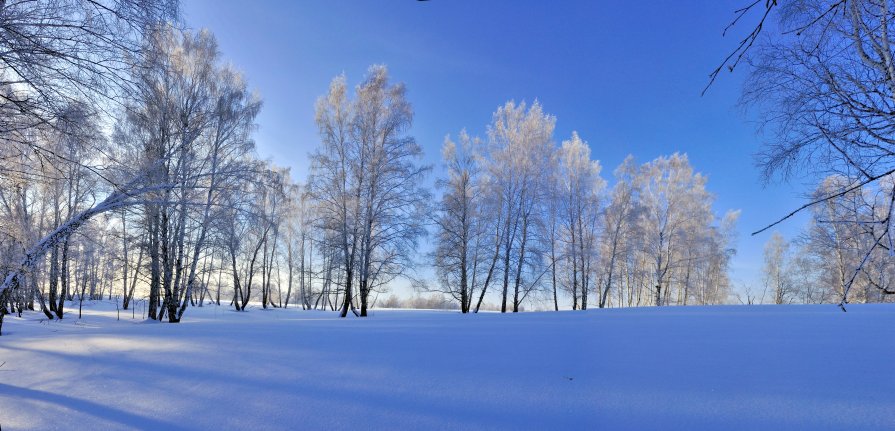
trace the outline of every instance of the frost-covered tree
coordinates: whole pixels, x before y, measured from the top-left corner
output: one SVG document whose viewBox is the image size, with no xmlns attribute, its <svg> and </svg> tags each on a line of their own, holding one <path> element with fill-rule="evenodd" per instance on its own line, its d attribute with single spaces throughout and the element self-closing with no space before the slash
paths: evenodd
<svg viewBox="0 0 895 431">
<path fill-rule="evenodd" d="M 0 68 L 2 72 L 0 80 L 0 111 L 4 112 L 0 121 L 0 131 L 9 134 L 25 131 L 42 124 L 51 124 L 64 117 L 72 104 L 88 103 L 91 107 L 108 106 L 125 99 L 133 88 L 130 73 L 131 62 L 145 54 L 143 43 L 145 37 L 165 22 L 177 18 L 179 3 L 175 0 L 151 0 L 129 1 L 107 0 L 34 0 L 4 2 L 0 11 Z M 18 142 L 59 162 L 77 162 L 58 157 L 39 141 L 19 138 Z"/>
<path fill-rule="evenodd" d="M 789 269 L 786 264 L 789 258 L 789 244 L 780 233 L 775 232 L 764 246 L 764 265 L 763 269 L 765 285 L 773 292 L 773 300 L 775 304 L 781 304 L 788 303 L 792 294 L 793 286 Z"/>
<path fill-rule="evenodd" d="M 618 283 L 618 275 L 623 259 L 633 251 L 633 239 L 638 236 L 636 219 L 640 210 L 639 202 L 635 194 L 634 181 L 637 170 L 633 157 L 628 156 L 616 170 L 614 175 L 616 182 L 607 206 L 604 211 L 603 221 L 604 231 L 600 237 L 601 279 L 603 285 L 599 287 L 598 304 L 600 308 L 607 306 L 609 299 L 610 289 Z"/>
<path fill-rule="evenodd" d="M 33 157 L 41 166 L 37 171 L 52 165 L 52 172 L 40 176 L 41 181 L 33 181 L 34 170 L 22 169 L 23 165 L 0 172 L 5 179 L 41 184 L 50 179 L 58 180 L 45 197 L 53 199 L 53 216 L 41 219 L 30 232 L 29 242 L 20 244 L 14 262 L 8 262 L 0 289 L 0 318 L 11 309 L 11 289 L 36 284 L 27 281 L 43 263 L 46 253 L 54 254 L 50 265 L 51 279 L 62 281 L 63 289 L 68 287 L 68 271 L 66 259 L 60 257 L 60 245 L 93 216 L 123 205 L 133 205 L 132 197 L 149 188 L 138 178 L 111 180 L 97 170 L 97 159 L 72 154 L 59 145 L 60 141 L 87 142 L 92 149 L 103 144 L 80 132 L 91 129 L 75 125 L 100 124 L 98 117 L 131 93 L 130 65 L 143 55 L 144 36 L 153 32 L 162 21 L 176 18 L 178 2 L 165 0 L 131 1 L 55 0 L 40 1 L 5 2 L 0 9 L 0 100 L 0 137 L 6 150 L 24 157 Z M 93 206 L 79 208 L 75 205 L 63 205 L 62 200 L 75 201 L 78 194 L 58 193 L 65 184 L 79 181 L 64 175 L 74 171 L 80 179 L 95 175 L 108 189 L 97 188 Z M 51 305 L 51 309 L 61 317 L 62 311 Z"/>
<path fill-rule="evenodd" d="M 796 299 L 806 302 L 842 302 L 846 286 L 850 286 L 849 302 L 874 302 L 883 301 L 895 290 L 892 286 L 890 274 L 895 264 L 889 251 L 890 243 L 886 227 L 877 221 L 886 216 L 893 180 L 887 177 L 874 184 L 853 187 L 852 180 L 840 175 L 833 175 L 823 179 L 813 196 L 824 200 L 811 208 L 811 220 L 798 239 L 797 257 L 793 261 L 793 266 L 799 270 L 797 274 L 802 281 L 800 294 Z M 832 194 L 840 194 L 834 198 L 822 199 Z M 881 238 L 882 246 L 873 246 Z M 844 189 L 852 189 L 845 193 L 837 193 Z"/>
<path fill-rule="evenodd" d="M 245 82 L 239 73 L 222 64 L 214 37 L 207 30 L 192 34 L 167 27 L 155 33 L 149 45 L 145 63 L 136 68 L 141 92 L 132 101 L 125 118 L 119 123 L 116 135 L 120 147 L 125 147 L 138 157 L 151 183 L 167 185 L 158 191 L 147 196 L 144 213 L 149 263 L 149 317 L 161 320 L 166 314 L 171 322 L 180 321 L 200 277 L 200 263 L 207 250 L 212 219 L 234 184 L 262 174 L 244 161 L 255 148 L 249 136 L 254 129 L 254 119 L 260 109 L 260 101 L 248 90 Z"/>
<path fill-rule="evenodd" d="M 312 263 L 310 259 L 313 251 L 312 210 L 306 190 L 302 185 L 288 181 L 285 185 L 282 219 L 284 235 L 283 240 L 285 249 L 283 258 L 286 264 L 287 291 L 283 307 L 287 309 L 292 299 L 292 293 L 295 285 L 297 292 L 297 298 L 303 309 L 310 309 L 310 300 L 312 293 L 310 289 L 311 285 L 307 276 L 312 272 Z M 296 286 L 296 275 L 298 278 Z"/>
<path fill-rule="evenodd" d="M 554 310 L 560 309 L 560 293 L 572 309 L 585 309 L 593 296 L 600 307 L 654 304 L 712 304 L 726 302 L 730 286 L 728 270 L 734 247 L 737 210 L 718 217 L 713 211 L 714 196 L 706 190 L 707 179 L 693 169 L 685 155 L 662 156 L 639 167 L 630 156 L 616 171 L 616 183 L 608 200 L 603 196 L 606 183 L 600 176 L 601 164 L 592 158 L 590 145 L 575 133 L 558 148 L 552 141 L 554 118 L 544 113 L 538 102 L 530 107 L 509 102 L 496 111 L 488 128 L 488 141 L 481 153 L 469 150 L 481 148 L 476 140 L 461 132 L 459 144 L 449 139 L 446 143 L 447 178 L 440 181 L 443 194 L 435 220 L 436 248 L 432 256 L 439 280 L 438 291 L 454 296 L 463 312 L 471 296 L 478 296 L 473 311 L 479 310 L 491 285 L 497 285 L 501 311 L 518 310 L 528 298 L 552 301 Z"/>
<path fill-rule="evenodd" d="M 404 84 L 391 84 L 385 66 L 371 66 L 365 79 L 355 90 L 355 99 L 349 100 L 344 76 L 334 79 L 327 95 L 318 99 L 316 117 L 322 144 L 313 155 L 309 188 L 311 195 L 318 203 L 322 228 L 331 232 L 339 252 L 344 292 L 341 313 L 343 318 L 353 306 L 353 290 L 356 284 L 361 316 L 366 316 L 370 294 L 399 276 L 408 276 L 418 239 L 424 232 L 423 222 L 426 212 L 428 194 L 421 183 L 429 168 L 420 164 L 421 150 L 414 138 L 406 134 L 412 123 L 413 111 L 406 97 Z"/>
<path fill-rule="evenodd" d="M 853 288 L 866 274 L 865 265 L 872 262 L 876 254 L 890 247 L 894 191 L 883 181 L 895 172 L 895 158 L 892 151 L 895 124 L 892 120 L 892 101 L 895 94 L 895 52 L 892 47 L 893 29 L 889 23 L 895 19 L 895 6 L 889 0 L 859 1 L 801 1 L 780 2 L 777 12 L 780 26 L 786 32 L 760 40 L 751 54 L 752 72 L 745 86 L 744 102 L 760 111 L 764 120 L 762 130 L 768 131 L 760 162 L 766 176 L 787 178 L 792 174 L 806 174 L 820 181 L 833 174 L 843 178 L 836 187 L 802 207 L 806 209 L 843 196 L 869 185 L 883 196 L 874 202 L 875 208 L 858 218 L 838 221 L 852 224 L 853 229 L 860 230 L 873 226 L 863 242 L 855 250 L 855 265 L 850 264 L 841 278 L 840 301 L 843 310 Z M 878 294 L 892 293 L 883 285 L 879 285 Z"/>
<path fill-rule="evenodd" d="M 546 271 L 542 262 L 541 251 L 533 237 L 541 218 L 540 210 L 549 186 L 550 175 L 543 175 L 543 166 L 549 166 L 554 150 L 553 133 L 556 118 L 543 112 L 541 105 L 536 100 L 529 108 L 524 102 L 517 104 L 511 100 L 497 109 L 488 128 L 488 163 L 486 169 L 498 199 L 499 213 L 503 215 L 501 228 L 502 269 L 501 311 L 506 312 L 512 284 L 512 306 L 515 313 L 528 295 L 535 290 Z"/>
<path fill-rule="evenodd" d="M 472 306 L 472 302 L 482 280 L 481 269 L 485 263 L 484 235 L 486 234 L 482 211 L 483 207 L 478 153 L 483 145 L 478 138 L 471 138 L 465 130 L 460 132 L 457 143 L 447 137 L 442 150 L 442 155 L 447 171 L 447 178 L 438 181 L 438 187 L 444 190 L 434 218 L 435 228 L 435 249 L 433 253 L 433 263 L 439 278 L 439 290 L 460 302 L 461 313 L 468 313 Z"/>
<path fill-rule="evenodd" d="M 564 141 L 558 151 L 558 197 L 561 215 L 564 267 L 566 271 L 565 282 L 573 300 L 572 309 L 586 309 L 599 255 L 598 240 L 600 236 L 601 220 L 601 195 L 606 183 L 600 176 L 601 167 L 598 161 L 591 160 L 589 145 L 574 132 L 569 140 Z"/>
<path fill-rule="evenodd" d="M 711 224 L 713 217 L 711 207 L 712 197 L 705 188 L 706 178 L 692 169 L 686 155 L 674 154 L 669 157 L 660 157 L 642 166 L 635 182 L 642 207 L 638 221 L 645 247 L 643 251 L 650 264 L 654 294 L 654 304 L 660 306 L 667 303 L 674 270 L 682 265 L 686 259 L 686 254 L 695 231 Z"/>
</svg>

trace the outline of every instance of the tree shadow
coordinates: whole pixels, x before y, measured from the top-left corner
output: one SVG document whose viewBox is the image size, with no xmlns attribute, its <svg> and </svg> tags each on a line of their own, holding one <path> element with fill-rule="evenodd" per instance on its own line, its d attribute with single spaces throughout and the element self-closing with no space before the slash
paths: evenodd
<svg viewBox="0 0 895 431">
<path fill-rule="evenodd" d="M 39 403 L 51 403 L 63 408 L 73 409 L 81 413 L 93 416 L 103 421 L 115 422 L 127 428 L 181 430 L 185 429 L 177 424 L 139 415 L 115 408 L 106 404 L 101 404 L 83 399 L 50 392 L 26 388 L 0 383 L 0 393 L 19 399 L 29 399 Z"/>
</svg>

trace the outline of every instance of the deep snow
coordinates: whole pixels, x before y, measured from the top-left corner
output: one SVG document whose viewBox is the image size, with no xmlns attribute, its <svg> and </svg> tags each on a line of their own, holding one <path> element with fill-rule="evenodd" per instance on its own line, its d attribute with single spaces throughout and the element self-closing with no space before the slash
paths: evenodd
<svg viewBox="0 0 895 431">
<path fill-rule="evenodd" d="M 23 429 L 420 429 L 806 429 L 895 429 L 895 341 L 895 305 L 852 305 L 846 314 L 834 306 L 742 306 L 653 308 L 532 313 L 464 315 L 432 311 L 376 311 L 374 317 L 341 319 L 331 312 L 253 309 L 243 314 L 216 307 L 190 308 L 180 325 L 131 320 L 127 311 L 116 322 L 113 304 L 85 304 L 85 318 L 79 321 L 75 307 L 63 322 L 44 322 L 40 313 L 6 318 L 0 351 L 0 426 L 5 431 Z"/>
</svg>

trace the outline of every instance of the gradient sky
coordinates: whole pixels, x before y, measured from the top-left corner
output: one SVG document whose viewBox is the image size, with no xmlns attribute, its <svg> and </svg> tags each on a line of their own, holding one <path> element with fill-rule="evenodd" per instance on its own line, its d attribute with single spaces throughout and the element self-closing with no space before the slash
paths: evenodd
<svg viewBox="0 0 895 431">
<path fill-rule="evenodd" d="M 709 73 L 736 44 L 745 27 L 723 39 L 721 32 L 743 1 L 704 1 L 679 2 L 537 1 L 390 0 L 386 1 L 260 1 L 182 0 L 187 26 L 210 29 L 217 37 L 224 57 L 242 70 L 264 101 L 257 138 L 259 154 L 291 168 L 296 179 L 305 179 L 309 154 L 318 143 L 313 111 L 315 99 L 325 92 L 332 77 L 344 72 L 352 86 L 361 80 L 369 64 L 387 64 L 393 80 L 405 82 L 416 115 L 412 131 L 438 173 L 440 149 L 446 134 L 455 134 L 464 127 L 472 134 L 483 135 L 495 108 L 509 100 L 540 101 L 546 112 L 557 116 L 555 139 L 559 142 L 575 131 L 592 146 L 592 157 L 602 162 L 605 176 L 612 184 L 611 173 L 629 153 L 641 162 L 675 152 L 687 153 L 695 169 L 709 176 L 708 188 L 718 197 L 714 206 L 719 215 L 728 209 L 742 209 L 736 255 L 731 268 L 734 283 L 761 284 L 762 248 L 770 233 L 752 237 L 748 234 L 802 204 L 805 186 L 777 182 L 764 186 L 753 161 L 762 141 L 749 114 L 736 107 L 746 69 L 723 74 L 704 97 L 699 96 Z M 804 215 L 778 229 L 791 239 L 808 219 Z"/>
</svg>

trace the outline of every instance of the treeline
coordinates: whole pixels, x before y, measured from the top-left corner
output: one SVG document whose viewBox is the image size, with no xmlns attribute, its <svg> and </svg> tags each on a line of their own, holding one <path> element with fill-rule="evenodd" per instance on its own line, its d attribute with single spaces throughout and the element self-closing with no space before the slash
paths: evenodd
<svg viewBox="0 0 895 431">
<path fill-rule="evenodd" d="M 553 136 L 555 117 L 544 113 L 540 105 L 508 102 L 494 113 L 485 138 L 472 137 L 462 130 L 456 140 L 448 137 L 442 150 L 448 177 L 438 181 L 443 194 L 435 213 L 435 250 L 432 256 L 438 277 L 436 289 L 457 299 L 463 312 L 478 311 L 487 292 L 498 293 L 502 311 L 516 311 L 529 298 L 546 299 L 558 311 L 561 296 L 566 296 L 572 309 L 586 309 L 592 298 L 598 307 L 612 306 L 712 304 L 724 302 L 729 296 L 728 262 L 734 253 L 733 234 L 738 212 L 730 212 L 719 219 L 712 209 L 714 197 L 706 189 L 706 177 L 694 171 L 685 155 L 676 154 L 659 158 L 638 166 L 630 156 L 614 171 L 615 185 L 608 190 L 598 162 L 591 159 L 591 147 L 575 133 L 557 147 Z"/>
<path fill-rule="evenodd" d="M 462 133 L 445 141 L 443 154 L 447 177 L 437 180 L 438 199 L 425 186 L 432 167 L 422 164 L 422 149 L 409 133 L 414 115 L 403 84 L 391 82 L 385 66 L 372 66 L 363 81 L 352 89 L 344 76 L 337 77 L 315 106 L 319 138 L 306 182 L 296 182 L 288 171 L 258 157 L 252 137 L 262 102 L 239 72 L 224 62 L 212 33 L 179 28 L 176 3 L 159 0 L 138 3 L 71 0 L 9 4 L 0 10 L 0 28 L 23 36 L 4 41 L 0 106 L 3 110 L 0 152 L 0 263 L 6 275 L 0 287 L 0 315 L 37 309 L 50 318 L 64 318 L 66 301 L 115 297 L 126 310 L 136 297 L 148 299 L 148 318 L 179 322 L 189 307 L 212 302 L 243 310 L 256 300 L 263 308 L 294 306 L 366 315 L 376 298 L 400 277 L 418 291 L 445 292 L 463 312 L 482 310 L 485 297 L 497 298 L 502 312 L 547 302 L 555 308 L 720 303 L 729 296 L 728 270 L 736 212 L 716 217 L 705 177 L 695 172 L 684 155 L 675 154 L 638 165 L 630 157 L 616 170 L 613 188 L 608 188 L 588 144 L 575 134 L 558 145 L 554 137 L 555 118 L 543 112 L 541 105 L 509 102 L 496 110 L 483 139 Z M 431 255 L 419 254 L 427 235 L 433 243 Z M 432 281 L 418 268 L 431 265 L 435 269 Z"/>
<path fill-rule="evenodd" d="M 797 237 L 789 241 L 776 231 L 769 239 L 764 248 L 764 284 L 761 295 L 756 290 L 752 299 L 758 302 L 789 303 L 832 303 L 847 298 L 849 302 L 866 303 L 891 301 L 895 291 L 895 263 L 892 258 L 893 240 L 886 226 L 878 220 L 888 218 L 889 204 L 895 179 L 888 176 L 875 185 L 862 185 L 842 176 L 832 174 L 823 181 L 813 195 L 815 199 L 836 195 L 812 207 L 810 222 Z"/>
</svg>

